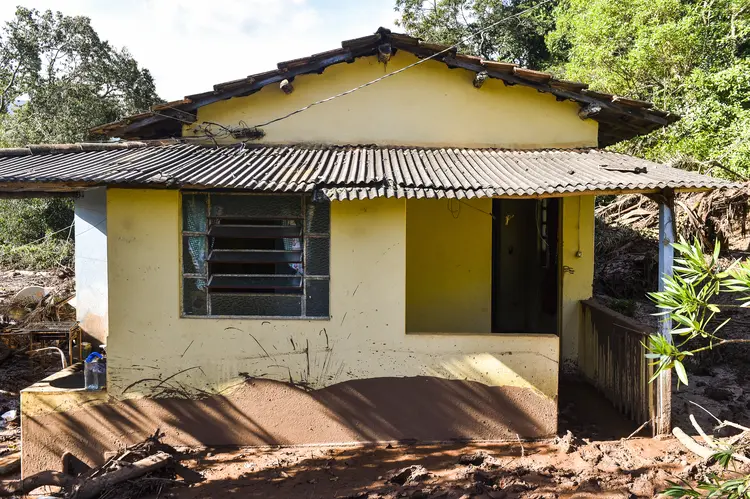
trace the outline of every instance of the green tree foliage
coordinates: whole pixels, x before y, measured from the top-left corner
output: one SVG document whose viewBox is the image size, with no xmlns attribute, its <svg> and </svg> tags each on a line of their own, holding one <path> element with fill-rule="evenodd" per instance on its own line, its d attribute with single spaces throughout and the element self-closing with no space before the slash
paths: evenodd
<svg viewBox="0 0 750 499">
<path fill-rule="evenodd" d="M 667 128 L 618 146 L 620 150 L 660 161 L 675 161 L 676 165 L 733 177 L 733 172 L 750 177 L 750 47 L 750 0 L 553 0 L 548 3 L 538 0 L 395 0 L 401 23 L 411 34 L 445 43 L 453 43 L 467 37 L 460 45 L 462 50 L 491 58 L 511 61 L 537 69 L 548 69 L 561 78 L 588 82 L 593 89 L 651 101 L 658 107 L 681 115 L 683 119 Z M 531 7 L 536 8 L 478 35 L 471 35 L 502 18 L 522 12 Z"/>
<path fill-rule="evenodd" d="M 547 35 L 548 46 L 553 55 L 552 68 L 566 77 L 589 82 L 592 88 L 654 102 L 656 106 L 683 115 L 683 120 L 663 130 L 624 144 L 625 150 L 659 160 L 683 159 L 682 164 L 700 167 L 704 171 L 714 166 L 717 174 L 727 174 L 727 168 L 745 175 L 750 169 L 750 150 L 747 144 L 750 130 L 750 2 L 743 0 L 566 0 L 556 11 L 556 28 Z"/>
<path fill-rule="evenodd" d="M 0 267 L 20 269 L 40 270 L 60 265 L 71 265 L 73 257 L 73 208 L 70 200 L 61 198 L 45 198 L 41 199 L 13 199 L 0 201 Z"/>
<path fill-rule="evenodd" d="M 94 126 L 113 121 L 147 108 L 160 100 L 155 91 L 153 79 L 147 69 L 140 68 L 127 50 L 114 48 L 108 42 L 101 40 L 86 17 L 70 17 L 62 14 L 18 7 L 14 18 L 0 27 L 0 146 L 21 146 L 31 143 L 62 143 L 89 140 L 88 130 Z M 28 200 L 0 200 L 0 265 L 31 268 L 70 263 L 72 251 L 69 231 L 65 230 L 73 221 L 72 201 L 52 198 Z M 27 245 L 46 236 L 50 237 L 40 244 Z"/>
<path fill-rule="evenodd" d="M 487 59 L 510 61 L 529 67 L 541 67 L 547 64 L 550 56 L 544 37 L 554 26 L 553 10 L 559 0 L 462 0 L 436 0 L 429 2 L 421 0 L 396 0 L 396 8 L 401 16 L 399 23 L 409 32 L 424 39 L 440 43 L 453 44 L 458 43 L 462 51 L 477 54 Z M 531 7 L 535 8 L 524 15 L 518 15 Z M 515 16 L 494 26 L 499 20 Z"/>
<path fill-rule="evenodd" d="M 81 141 L 88 138 L 88 130 L 94 126 L 119 119 L 125 115 L 137 112 L 159 101 L 151 75 L 147 69 L 141 69 L 126 49 L 114 49 L 108 42 L 101 40 L 91 25 L 89 18 L 78 16 L 72 17 L 49 11 L 44 12 L 18 7 L 15 18 L 5 24 L 0 32 L 0 117 L 0 141 L 8 145 Z M 25 104 L 17 106 L 18 100 L 26 100 Z"/>
</svg>

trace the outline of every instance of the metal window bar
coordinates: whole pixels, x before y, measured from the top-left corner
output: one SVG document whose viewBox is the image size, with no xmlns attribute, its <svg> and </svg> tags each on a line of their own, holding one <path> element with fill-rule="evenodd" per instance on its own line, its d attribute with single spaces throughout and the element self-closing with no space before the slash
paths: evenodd
<svg viewBox="0 0 750 499">
<path fill-rule="evenodd" d="M 222 291 L 231 289 L 233 294 L 264 297 L 301 296 L 301 318 L 307 317 L 308 279 L 329 282 L 331 277 L 328 269 L 330 254 L 326 255 L 325 274 L 319 272 L 315 275 L 308 274 L 308 266 L 307 241 L 314 239 L 330 239 L 330 213 L 324 212 L 328 220 L 325 224 L 327 232 L 305 230 L 314 223 L 312 219 L 308 220 L 308 196 L 296 194 L 280 194 L 280 196 L 300 196 L 300 216 L 290 216 L 276 217 L 271 216 L 255 217 L 247 215 L 236 215 L 220 216 L 212 215 L 213 196 L 209 193 L 201 192 L 205 197 L 206 215 L 206 233 L 183 230 L 183 236 L 196 236 L 204 238 L 205 274 L 186 273 L 183 263 L 183 277 L 189 279 L 203 279 L 206 283 L 206 315 L 212 316 L 211 296 L 217 293 L 226 296 Z M 213 263 L 256 264 L 301 264 L 300 274 L 214 274 L 208 266 Z M 300 249 L 291 250 L 215 249 L 212 244 L 217 239 L 300 239 Z M 252 220 L 264 221 L 295 220 L 299 225 L 255 225 Z M 234 196 L 253 196 L 256 194 L 238 193 L 230 193 Z M 269 295 L 262 291 L 273 288 L 275 292 Z M 284 291 L 300 290 L 291 296 Z M 248 224 L 232 223 L 240 220 L 249 222 Z M 216 222 L 227 220 L 229 224 Z M 229 193 L 220 193 L 223 197 Z M 249 291 L 250 295 L 241 291 Z M 321 317 L 318 313 L 313 317 Z"/>
</svg>

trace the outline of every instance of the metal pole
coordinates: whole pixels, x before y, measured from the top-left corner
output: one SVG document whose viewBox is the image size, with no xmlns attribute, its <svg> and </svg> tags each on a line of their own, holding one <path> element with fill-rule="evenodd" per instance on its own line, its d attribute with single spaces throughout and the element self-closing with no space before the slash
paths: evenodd
<svg viewBox="0 0 750 499">
<path fill-rule="evenodd" d="M 674 250 L 672 245 L 675 241 L 676 235 L 676 230 L 674 212 L 674 192 L 665 190 L 659 204 L 659 269 L 658 291 L 664 291 L 663 277 L 673 275 L 673 268 Z M 662 372 L 657 380 L 656 393 L 656 411 L 654 423 L 654 434 L 669 434 L 671 430 L 671 369 Z M 671 341 L 671 335 L 672 323 L 670 317 L 662 317 L 658 330 L 659 334 Z"/>
</svg>

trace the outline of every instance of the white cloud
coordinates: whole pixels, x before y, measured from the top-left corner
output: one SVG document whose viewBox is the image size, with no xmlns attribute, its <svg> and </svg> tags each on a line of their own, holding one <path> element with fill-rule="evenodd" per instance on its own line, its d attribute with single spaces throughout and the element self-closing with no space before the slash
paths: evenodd
<svg viewBox="0 0 750 499">
<path fill-rule="evenodd" d="M 370 34 L 379 26 L 393 27 L 393 0 L 354 1 L 347 0 L 131 0 L 127 2 L 100 0 L 35 0 L 28 3 L 38 9 L 60 10 L 67 15 L 85 15 L 91 18 L 94 27 L 102 38 L 119 47 L 126 46 L 141 65 L 149 69 L 155 77 L 158 93 L 167 100 L 178 99 L 187 94 L 209 90 L 214 84 L 274 68 L 277 62 L 297 58 L 338 47 L 341 40 Z M 23 0 L 0 0 L 0 22 L 12 18 L 16 5 Z"/>
</svg>

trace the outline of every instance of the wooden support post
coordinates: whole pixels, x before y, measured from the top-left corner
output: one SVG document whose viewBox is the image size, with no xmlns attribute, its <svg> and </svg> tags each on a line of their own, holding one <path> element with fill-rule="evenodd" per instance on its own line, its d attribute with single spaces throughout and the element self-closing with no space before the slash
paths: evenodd
<svg viewBox="0 0 750 499">
<path fill-rule="evenodd" d="M 662 291 L 666 288 L 662 279 L 666 276 L 672 277 L 673 271 L 674 249 L 672 245 L 676 238 L 676 230 L 674 212 L 674 192 L 666 189 L 659 198 L 659 271 L 658 290 Z M 654 418 L 654 435 L 666 435 L 670 433 L 671 427 L 671 370 L 662 371 L 657 380 L 656 389 L 656 404 Z M 659 334 L 671 341 L 672 320 L 667 316 L 662 316 L 658 330 Z"/>
</svg>

